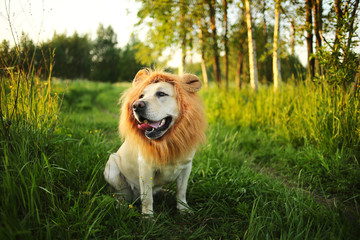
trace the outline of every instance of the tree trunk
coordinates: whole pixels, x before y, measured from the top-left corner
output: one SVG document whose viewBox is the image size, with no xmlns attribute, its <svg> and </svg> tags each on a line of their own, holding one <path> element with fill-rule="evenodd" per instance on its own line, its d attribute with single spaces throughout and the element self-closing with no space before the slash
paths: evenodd
<svg viewBox="0 0 360 240">
<path fill-rule="evenodd" d="M 281 86 L 280 63 L 280 59 L 278 55 L 279 51 L 278 42 L 279 44 L 279 36 L 280 16 L 280 0 L 276 0 L 275 13 L 274 35 L 273 44 L 273 72 L 274 90 L 275 92 L 279 90 Z"/>
<path fill-rule="evenodd" d="M 186 36 L 183 36 L 181 50 L 181 60 L 180 65 L 178 70 L 178 74 L 181 75 L 183 74 L 185 70 L 186 58 Z"/>
<path fill-rule="evenodd" d="M 205 54 L 205 47 L 203 35 L 202 26 L 201 20 L 198 21 L 199 27 L 199 37 L 200 41 L 201 55 L 201 65 L 202 73 L 204 84 L 206 89 L 208 89 L 208 79 L 206 67 Z"/>
<path fill-rule="evenodd" d="M 213 64 L 215 79 L 215 81 L 220 88 L 221 82 L 221 73 L 219 57 L 219 53 L 217 41 L 216 25 L 215 14 L 215 0 L 211 0 L 209 1 L 210 17 L 210 23 L 211 31 L 212 29 L 211 35 L 213 42 L 212 46 L 213 54 L 213 60 L 214 60 Z"/>
<path fill-rule="evenodd" d="M 316 0 L 314 1 L 313 2 L 313 8 L 314 22 L 314 26 L 316 42 L 316 51 L 317 53 L 322 45 L 321 35 L 322 27 L 322 0 Z M 317 58 L 315 58 L 314 69 L 315 67 L 315 73 L 319 75 L 322 75 L 322 72 L 321 67 Z"/>
<path fill-rule="evenodd" d="M 185 4 L 180 3 L 180 26 L 181 44 L 181 60 L 180 65 L 178 70 L 178 74 L 181 75 L 184 73 L 185 69 L 186 51 L 186 47 L 187 43 L 186 34 L 187 30 L 185 24 L 185 19 L 186 11 L 184 5 Z"/>
<path fill-rule="evenodd" d="M 257 62 L 256 58 L 255 41 L 253 38 L 252 20 L 251 15 L 251 10 L 249 0 L 245 0 L 246 14 L 247 29 L 248 37 L 249 60 L 250 78 L 250 84 L 253 91 L 257 91 L 258 89 L 258 79 Z"/>
<path fill-rule="evenodd" d="M 226 89 L 230 88 L 229 87 L 228 70 L 228 51 L 229 53 L 228 44 L 228 28 L 227 13 L 228 7 L 227 0 L 223 0 L 224 10 L 224 26 L 225 30 L 224 37 L 224 42 L 225 54 L 224 58 L 225 70 L 225 75 Z"/>
<path fill-rule="evenodd" d="M 267 23 L 265 15 L 266 7 L 266 0 L 263 0 L 262 7 L 263 23 L 263 27 L 264 45 L 264 52 L 268 53 L 268 49 L 267 45 L 268 41 L 267 30 Z M 272 78 L 271 79 L 270 66 L 270 58 L 269 58 L 266 53 L 266 57 L 262 64 L 263 66 L 266 82 L 271 82 Z"/>
<path fill-rule="evenodd" d="M 244 55 L 241 50 L 239 50 L 238 55 L 237 71 L 236 78 L 236 85 L 240 90 L 242 86 L 241 75 L 243 71 L 243 55 Z"/>
<path fill-rule="evenodd" d="M 293 19 L 292 18 L 291 23 L 290 35 L 291 41 L 290 39 L 291 44 L 290 42 L 291 46 L 291 55 L 294 56 L 295 54 L 295 20 Z"/>
<path fill-rule="evenodd" d="M 341 6 L 341 0 L 335 0 L 335 4 L 334 5 L 335 11 L 337 18 L 337 24 L 335 34 L 334 47 L 334 51 L 336 51 L 336 47 L 337 49 L 339 46 L 339 33 L 340 23 L 342 19 L 343 13 L 342 15 Z"/>
<path fill-rule="evenodd" d="M 313 41 L 312 26 L 312 1 L 310 0 L 305 0 L 306 21 L 306 29 L 307 35 L 306 39 L 307 43 L 308 63 L 308 77 L 309 79 L 313 79 L 314 75 L 314 60 L 312 57 L 313 53 L 313 49 L 312 45 Z"/>
</svg>

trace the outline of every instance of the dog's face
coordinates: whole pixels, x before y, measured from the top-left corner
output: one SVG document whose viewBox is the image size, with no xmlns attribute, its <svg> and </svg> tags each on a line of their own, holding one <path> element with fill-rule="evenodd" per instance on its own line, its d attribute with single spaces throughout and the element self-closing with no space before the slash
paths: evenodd
<svg viewBox="0 0 360 240">
<path fill-rule="evenodd" d="M 158 139 L 162 137 L 173 125 L 179 115 L 179 111 L 177 103 L 176 94 L 175 90 L 173 85 L 167 82 L 157 82 L 149 85 L 144 89 L 139 98 L 133 105 L 133 113 L 135 117 L 138 122 L 138 128 L 144 131 L 145 136 L 150 139 Z"/>
</svg>

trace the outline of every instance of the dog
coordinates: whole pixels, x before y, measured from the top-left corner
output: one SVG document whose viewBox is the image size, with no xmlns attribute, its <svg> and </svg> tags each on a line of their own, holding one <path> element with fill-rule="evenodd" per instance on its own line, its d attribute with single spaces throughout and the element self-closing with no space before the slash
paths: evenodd
<svg viewBox="0 0 360 240">
<path fill-rule="evenodd" d="M 134 201 L 140 197 L 142 214 L 147 215 L 153 215 L 153 196 L 166 184 L 176 181 L 176 189 L 177 209 L 183 212 L 190 211 L 186 199 L 186 193 L 188 181 L 191 171 L 192 163 L 197 147 L 205 141 L 207 124 L 201 100 L 197 93 L 202 88 L 202 83 L 197 76 L 190 74 L 176 75 L 156 70 L 142 69 L 136 75 L 130 89 L 126 91 L 121 99 L 122 103 L 119 130 L 124 142 L 116 153 L 111 154 L 105 167 L 104 174 L 105 179 L 126 201 Z"/>
</svg>

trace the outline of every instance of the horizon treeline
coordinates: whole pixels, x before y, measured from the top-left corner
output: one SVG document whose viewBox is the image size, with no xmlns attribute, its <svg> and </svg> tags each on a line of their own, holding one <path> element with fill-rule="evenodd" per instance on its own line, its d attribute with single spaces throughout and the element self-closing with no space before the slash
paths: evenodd
<svg viewBox="0 0 360 240">
<path fill-rule="evenodd" d="M 97 30 L 97 36 L 93 41 L 88 34 L 80 34 L 75 31 L 71 36 L 64 33 L 54 33 L 53 37 L 47 41 L 37 44 L 23 32 L 18 43 L 11 47 L 9 40 L 3 40 L 0 44 L 1 70 L 0 75 L 6 75 L 6 69 L 13 68 L 19 66 L 27 72 L 32 66 L 36 70 L 35 74 L 44 76 L 49 74 L 50 68 L 52 77 L 64 79 L 87 79 L 97 81 L 110 82 L 131 81 L 139 69 L 149 67 L 165 66 L 168 59 L 155 54 L 151 55 L 152 49 L 142 42 L 133 34 L 126 46 L 122 48 L 117 46 L 117 35 L 111 26 L 106 27 L 100 24 Z M 281 60 L 284 66 L 283 73 L 286 79 L 290 78 L 291 76 L 305 73 L 305 69 L 302 65 L 297 57 L 293 55 L 286 55 Z M 199 62 L 188 62 L 186 69 L 200 76 L 202 75 L 202 70 Z M 263 83 L 271 82 L 271 72 L 267 72 L 260 68 L 259 75 Z M 210 59 L 207 69 L 210 81 L 214 81 L 213 64 Z M 258 51 L 259 61 L 263 57 L 261 53 L 264 50 L 259 41 Z M 248 79 L 248 70 L 244 70 L 241 75 L 244 80 Z M 178 70 L 167 66 L 166 70 L 173 72 Z M 256 35 L 261 32 L 260 26 L 258 26 Z M 235 78 L 235 73 L 230 73 L 231 77 Z"/>
<path fill-rule="evenodd" d="M 76 32 L 69 36 L 64 33 L 59 34 L 55 32 L 53 36 L 50 40 L 38 44 L 34 44 L 33 40 L 28 38 L 27 34 L 23 33 L 17 45 L 10 47 L 9 41 L 3 40 L 0 45 L 1 69 L 5 71 L 1 71 L 1 76 L 6 73 L 6 69 L 21 66 L 22 71 L 28 72 L 32 66 L 36 70 L 35 74 L 45 76 L 51 71 L 51 76 L 63 79 L 85 79 L 108 82 L 131 81 L 138 70 L 144 67 L 135 58 L 136 49 L 135 46 L 140 42 L 133 36 L 125 47 L 121 48 L 117 46 L 117 35 L 111 26 L 105 27 L 100 23 L 97 30 L 97 36 L 93 41 L 88 34 L 80 35 Z"/>
</svg>

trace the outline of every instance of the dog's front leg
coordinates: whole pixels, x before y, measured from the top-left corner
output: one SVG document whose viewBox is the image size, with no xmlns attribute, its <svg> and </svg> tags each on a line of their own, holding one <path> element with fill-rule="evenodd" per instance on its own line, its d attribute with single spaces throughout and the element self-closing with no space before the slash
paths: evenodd
<svg viewBox="0 0 360 240">
<path fill-rule="evenodd" d="M 183 212 L 189 211 L 189 209 L 186 198 L 186 193 L 188 181 L 191 172 L 192 166 L 192 161 L 190 161 L 184 168 L 179 175 L 176 182 L 177 186 L 176 196 L 177 202 L 177 209 Z"/>
<path fill-rule="evenodd" d="M 147 162 L 140 154 L 139 157 L 139 177 L 140 189 L 140 193 L 142 208 L 142 214 L 151 215 L 153 215 L 153 187 L 152 189 L 153 183 L 153 170 L 152 165 Z"/>
</svg>

